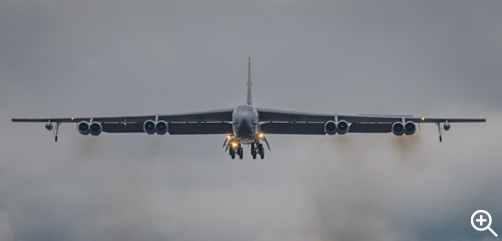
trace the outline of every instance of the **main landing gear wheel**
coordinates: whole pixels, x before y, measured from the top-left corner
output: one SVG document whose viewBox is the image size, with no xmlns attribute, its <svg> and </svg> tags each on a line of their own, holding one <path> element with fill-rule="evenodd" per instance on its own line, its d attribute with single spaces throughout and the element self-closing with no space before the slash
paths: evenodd
<svg viewBox="0 0 502 241">
<path fill-rule="evenodd" d="M 265 152 L 262 144 L 259 144 L 258 147 L 258 152 L 260 155 L 261 159 L 264 159 L 265 155 Z"/>
<path fill-rule="evenodd" d="M 255 146 L 255 145 L 253 142 L 251 145 L 251 154 L 253 159 L 256 159 L 257 153 Z"/>
<path fill-rule="evenodd" d="M 229 150 L 229 154 L 233 160 L 234 158 L 235 160 L 235 153 L 236 155 L 235 151 L 235 149 L 234 151 L 231 147 Z"/>
<path fill-rule="evenodd" d="M 244 148 L 240 147 L 238 149 L 238 154 L 240 159 L 243 159 L 243 149 Z"/>
</svg>

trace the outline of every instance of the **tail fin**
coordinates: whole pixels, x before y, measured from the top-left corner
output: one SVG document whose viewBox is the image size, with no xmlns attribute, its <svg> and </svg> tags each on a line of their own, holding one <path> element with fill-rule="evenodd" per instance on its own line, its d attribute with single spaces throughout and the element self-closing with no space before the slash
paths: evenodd
<svg viewBox="0 0 502 241">
<path fill-rule="evenodd" d="M 248 74 L 247 91 L 247 97 L 246 104 L 251 105 L 252 105 L 252 100 L 251 85 L 252 87 L 251 78 L 251 61 L 249 56 L 248 61 Z"/>
</svg>

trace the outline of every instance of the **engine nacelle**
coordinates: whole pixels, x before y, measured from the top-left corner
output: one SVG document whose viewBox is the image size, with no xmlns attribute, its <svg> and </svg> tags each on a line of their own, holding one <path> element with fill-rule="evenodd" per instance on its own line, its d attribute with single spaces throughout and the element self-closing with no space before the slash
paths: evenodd
<svg viewBox="0 0 502 241">
<path fill-rule="evenodd" d="M 156 131 L 157 134 L 159 135 L 163 135 L 167 133 L 168 131 L 168 126 L 167 122 L 161 120 L 157 122 L 155 127 Z"/>
<path fill-rule="evenodd" d="M 336 134 L 337 130 L 337 124 L 333 121 L 327 121 L 324 126 L 324 130 L 326 134 L 331 135 L 332 135 Z"/>
<path fill-rule="evenodd" d="M 90 132 L 90 126 L 88 122 L 82 121 L 83 122 L 79 122 L 77 125 L 78 130 L 80 134 L 84 135 L 88 135 Z"/>
<path fill-rule="evenodd" d="M 101 123 L 97 122 L 92 122 L 94 123 L 91 123 L 89 130 L 90 128 L 90 134 L 94 136 L 97 136 L 101 134 L 102 132 L 102 127 Z"/>
<path fill-rule="evenodd" d="M 145 121 L 143 126 L 144 132 L 150 135 L 151 135 L 155 134 L 156 128 L 156 123 L 152 120 L 149 120 Z"/>
<path fill-rule="evenodd" d="M 403 123 L 399 122 L 395 122 L 394 124 L 393 122 L 392 129 L 391 127 L 393 133 L 398 136 L 399 136 L 403 135 L 404 131 L 404 127 Z"/>
<path fill-rule="evenodd" d="M 342 135 L 346 134 L 349 130 L 349 126 L 348 122 L 344 121 L 346 120 L 342 120 L 337 123 L 337 133 L 341 135 Z"/>
<path fill-rule="evenodd" d="M 406 135 L 411 135 L 415 133 L 416 131 L 416 125 L 411 121 L 409 121 L 405 123 L 404 127 L 404 131 Z"/>
<path fill-rule="evenodd" d="M 449 123 L 444 123 L 443 128 L 445 131 L 449 131 L 451 127 L 451 124 Z"/>
</svg>

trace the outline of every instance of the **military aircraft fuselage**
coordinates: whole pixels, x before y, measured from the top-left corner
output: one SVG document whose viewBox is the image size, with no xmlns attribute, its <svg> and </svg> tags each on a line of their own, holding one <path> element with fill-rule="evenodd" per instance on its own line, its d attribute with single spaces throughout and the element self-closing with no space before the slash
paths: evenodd
<svg viewBox="0 0 502 241">
<path fill-rule="evenodd" d="M 248 144 L 255 143 L 257 138 L 256 137 L 259 132 L 259 124 L 258 113 L 255 108 L 250 105 L 241 105 L 234 109 L 232 116 L 233 133 L 235 137 L 240 140 L 240 144 Z"/>
</svg>

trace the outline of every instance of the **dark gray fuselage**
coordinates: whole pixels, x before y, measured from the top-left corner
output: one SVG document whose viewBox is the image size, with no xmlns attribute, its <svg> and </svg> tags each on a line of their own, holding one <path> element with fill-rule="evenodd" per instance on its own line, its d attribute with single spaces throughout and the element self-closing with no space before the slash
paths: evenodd
<svg viewBox="0 0 502 241">
<path fill-rule="evenodd" d="M 250 105 L 241 105 L 234 109 L 232 116 L 233 132 L 235 137 L 239 139 L 241 144 L 250 144 L 256 142 L 256 137 L 259 132 L 259 124 L 258 113 L 255 108 Z"/>
</svg>

